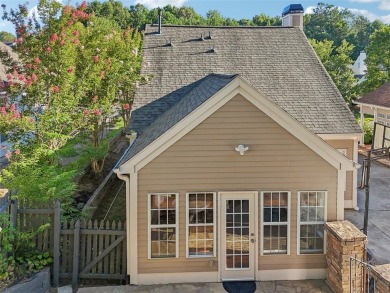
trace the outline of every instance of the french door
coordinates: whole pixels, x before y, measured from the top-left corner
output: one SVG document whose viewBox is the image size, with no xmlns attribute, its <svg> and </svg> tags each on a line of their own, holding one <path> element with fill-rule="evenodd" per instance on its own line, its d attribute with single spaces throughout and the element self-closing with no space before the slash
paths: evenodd
<svg viewBox="0 0 390 293">
<path fill-rule="evenodd" d="M 220 238 L 219 260 L 222 280 L 255 280 L 255 275 L 256 251 L 257 231 L 255 219 L 257 218 L 255 203 L 257 196 L 257 192 L 219 192 L 220 207 L 219 211 L 220 234 Z"/>
</svg>

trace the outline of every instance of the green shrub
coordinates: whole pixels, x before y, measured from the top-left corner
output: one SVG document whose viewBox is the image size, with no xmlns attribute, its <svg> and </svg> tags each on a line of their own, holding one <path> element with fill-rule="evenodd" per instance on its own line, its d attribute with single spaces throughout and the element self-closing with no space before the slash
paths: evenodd
<svg viewBox="0 0 390 293">
<path fill-rule="evenodd" d="M 50 264 L 53 261 L 48 252 L 43 253 L 37 250 L 34 240 L 37 235 L 50 227 L 50 224 L 43 225 L 35 231 L 29 232 L 22 232 L 15 229 L 9 220 L 7 213 L 0 216 L 0 291 L 4 289 L 1 284 L 10 284 L 23 277 L 39 271 L 44 267 Z"/>
</svg>

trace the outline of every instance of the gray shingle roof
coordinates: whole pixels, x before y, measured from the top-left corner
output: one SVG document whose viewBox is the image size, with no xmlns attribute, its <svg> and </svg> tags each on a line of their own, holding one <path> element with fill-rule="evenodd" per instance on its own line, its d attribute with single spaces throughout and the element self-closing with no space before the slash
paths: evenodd
<svg viewBox="0 0 390 293">
<path fill-rule="evenodd" d="M 387 82 L 375 90 L 369 93 L 368 93 L 364 96 L 356 101 L 359 105 L 361 103 L 366 104 L 373 105 L 390 108 L 390 82 Z"/>
<path fill-rule="evenodd" d="M 156 34 L 157 27 L 148 25 L 145 30 L 143 50 L 143 61 L 145 65 L 141 74 L 149 74 L 153 76 L 150 82 L 138 89 L 135 98 L 132 116 L 129 129 L 141 132 L 161 114 L 177 102 L 182 94 L 191 90 L 191 84 L 211 73 L 232 74 L 239 74 L 263 94 L 285 110 L 314 133 L 321 134 L 361 133 L 361 130 L 342 97 L 300 29 L 291 27 L 202 27 L 180 26 L 163 26 L 161 35 Z M 154 103 L 160 96 L 165 98 Z"/>
<path fill-rule="evenodd" d="M 18 61 L 18 55 L 13 51 L 11 47 L 2 42 L 0 42 L 0 50 L 4 52 L 8 52 L 13 60 Z M 0 62 L 0 81 L 7 81 L 6 74 L 7 68 L 4 64 Z"/>
<path fill-rule="evenodd" d="M 188 89 L 180 95 L 176 93 L 172 93 L 174 100 L 181 99 L 177 103 L 168 109 L 146 128 L 145 128 L 143 133 L 136 139 L 127 153 L 117 165 L 118 166 L 127 161 L 166 132 L 201 105 L 234 79 L 235 75 L 227 75 L 211 74 L 185 88 Z M 162 98 L 163 99 L 168 99 L 170 95 Z"/>
</svg>

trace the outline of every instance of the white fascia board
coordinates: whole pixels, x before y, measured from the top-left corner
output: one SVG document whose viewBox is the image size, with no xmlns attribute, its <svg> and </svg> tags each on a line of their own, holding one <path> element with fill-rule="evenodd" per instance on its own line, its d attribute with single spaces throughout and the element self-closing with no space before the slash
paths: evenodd
<svg viewBox="0 0 390 293">
<path fill-rule="evenodd" d="M 363 134 L 363 132 L 361 133 L 355 133 L 337 134 L 317 134 L 317 136 L 318 136 L 324 140 L 351 140 L 360 139 Z"/>
<path fill-rule="evenodd" d="M 383 110 L 390 111 L 390 108 L 388 107 L 381 106 L 373 104 L 362 103 L 360 102 L 355 101 L 354 103 L 359 105 L 368 107 L 373 108 L 381 109 Z"/>
<path fill-rule="evenodd" d="M 120 167 L 118 171 L 120 173 L 136 172 L 141 169 L 147 164 L 189 132 L 238 94 L 240 94 L 266 114 L 268 116 L 311 149 L 330 164 L 337 169 L 354 170 L 353 163 L 351 161 L 328 144 L 321 138 L 312 132 L 277 105 L 264 96 L 241 77 L 237 77 L 213 96 L 171 128 L 152 143 Z"/>
</svg>

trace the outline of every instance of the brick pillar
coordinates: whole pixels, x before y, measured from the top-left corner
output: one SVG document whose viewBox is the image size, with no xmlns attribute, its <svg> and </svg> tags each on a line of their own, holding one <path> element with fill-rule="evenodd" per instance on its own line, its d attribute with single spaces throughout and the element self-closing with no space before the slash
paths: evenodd
<svg viewBox="0 0 390 293">
<path fill-rule="evenodd" d="M 328 268 L 327 273 L 327 284 L 333 289 L 335 293 L 350 293 L 350 257 L 353 257 L 359 260 L 363 260 L 365 256 L 365 252 L 367 241 L 367 237 L 358 229 L 354 225 L 347 221 L 326 222 L 325 228 L 327 232 L 327 245 L 326 256 Z M 353 265 L 352 266 L 353 273 L 352 284 L 353 292 L 361 292 L 360 289 L 363 284 L 362 279 L 363 274 L 362 270 L 362 266 Z"/>
<path fill-rule="evenodd" d="M 374 267 L 373 268 L 371 272 L 375 280 L 375 293 L 386 293 L 390 292 L 390 264 L 386 264 L 382 265 L 378 265 Z"/>
</svg>

